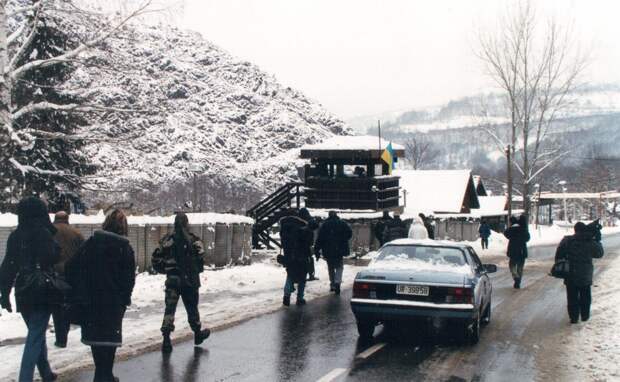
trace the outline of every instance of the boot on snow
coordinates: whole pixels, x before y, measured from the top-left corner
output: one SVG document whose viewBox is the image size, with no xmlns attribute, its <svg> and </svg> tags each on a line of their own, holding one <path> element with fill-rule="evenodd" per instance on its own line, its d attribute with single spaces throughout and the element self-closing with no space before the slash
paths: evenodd
<svg viewBox="0 0 620 382">
<path fill-rule="evenodd" d="M 206 328 L 195 332 L 194 343 L 195 345 L 199 345 L 203 343 L 210 335 L 210 329 Z"/>
<path fill-rule="evenodd" d="M 162 349 L 161 349 L 163 353 L 168 353 L 172 352 L 173 348 L 172 347 L 170 336 L 169 334 L 164 334 L 163 337 Z"/>
</svg>

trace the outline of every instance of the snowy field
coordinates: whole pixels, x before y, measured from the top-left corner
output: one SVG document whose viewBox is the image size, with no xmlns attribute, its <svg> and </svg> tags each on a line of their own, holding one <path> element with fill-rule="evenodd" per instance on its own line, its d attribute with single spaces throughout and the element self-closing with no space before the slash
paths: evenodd
<svg viewBox="0 0 620 382">
<path fill-rule="evenodd" d="M 212 328 L 222 328 L 243 320 L 258 316 L 281 308 L 282 290 L 286 271 L 274 262 L 274 253 L 258 253 L 260 260 L 249 266 L 233 267 L 220 270 L 207 270 L 202 274 L 201 303 L 199 308 L 205 325 Z M 165 275 L 138 274 L 132 302 L 123 324 L 124 344 L 118 351 L 119 359 L 159 348 L 161 338 L 160 327 L 163 314 L 164 285 Z M 607 280 L 601 280 L 601 284 L 610 283 L 610 288 L 594 290 L 594 313 L 611 308 L 612 315 L 594 326 L 585 326 L 573 340 L 593 344 L 601 344 L 601 355 L 608 351 L 620 352 L 620 326 L 618 300 L 619 293 L 613 293 L 613 280 L 609 279 L 612 272 L 606 272 Z M 0 359 L 4 360 L 0 365 L 1 381 L 15 380 L 21 357 L 26 328 L 19 314 L 2 311 L 0 318 Z M 50 363 L 55 371 L 62 372 L 91 365 L 92 361 L 89 348 L 80 343 L 79 328 L 73 327 L 69 335 L 68 348 L 60 349 L 54 347 L 54 334 L 49 330 L 47 337 Z M 504 267 L 508 260 L 503 256 L 506 246 L 506 239 L 501 235 L 494 233 L 490 239 L 490 249 L 482 251 L 479 241 L 471 244 L 483 259 L 488 258 Z M 308 300 L 328 294 L 329 288 L 326 263 L 322 260 L 316 265 L 319 281 L 307 283 L 306 296 Z M 545 227 L 538 231 L 532 230 L 531 245 L 556 245 L 562 237 L 571 232 L 558 227 Z M 179 306 L 177 311 L 176 330 L 172 337 L 178 341 L 192 336 L 183 307 Z M 363 266 L 346 265 L 343 277 L 343 285 L 351 285 L 355 275 Z M 605 234 L 620 232 L 620 228 L 605 228 Z M 611 337 L 606 329 L 618 327 Z M 606 296 L 596 296 L 599 290 L 606 290 Z M 613 264 L 620 273 L 620 260 Z M 610 306 L 599 305 L 608 301 Z M 293 305 L 287 309 L 299 309 Z"/>
</svg>

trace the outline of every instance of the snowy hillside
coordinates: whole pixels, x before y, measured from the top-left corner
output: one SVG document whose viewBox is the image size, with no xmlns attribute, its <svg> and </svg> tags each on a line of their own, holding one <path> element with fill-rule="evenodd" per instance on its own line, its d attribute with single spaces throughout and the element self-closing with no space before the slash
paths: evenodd
<svg viewBox="0 0 620 382">
<path fill-rule="evenodd" d="M 382 119 L 386 129 L 402 133 L 427 133 L 431 131 L 476 127 L 482 123 L 501 124 L 508 122 L 507 113 L 501 97 L 496 94 L 487 94 L 453 100 L 444 105 L 434 107 L 420 108 L 402 112 L 397 115 L 385 113 L 367 117 L 363 120 L 355 118 L 348 121 L 354 128 L 359 129 L 363 128 L 361 121 L 372 120 Z M 573 118 L 597 116 L 620 112 L 620 85 L 601 85 L 587 87 L 570 95 L 570 105 L 560 113 L 559 118 Z M 479 116 L 486 114 L 485 119 Z"/>
<path fill-rule="evenodd" d="M 252 64 L 233 57 L 198 34 L 164 25 L 133 24 L 124 27 L 101 46 L 82 55 L 80 59 L 91 64 L 79 68 L 72 77 L 67 89 L 80 89 L 80 94 L 94 104 L 133 111 L 92 114 L 90 125 L 83 131 L 91 140 L 85 150 L 99 168 L 96 176 L 91 179 L 92 185 L 99 188 L 132 192 L 140 190 L 165 190 L 172 184 L 190 181 L 195 173 L 222 183 L 243 184 L 254 190 L 269 190 L 295 173 L 295 167 L 289 164 L 295 153 L 289 151 L 309 143 L 316 143 L 335 134 L 348 134 L 349 130 L 344 123 L 298 91 L 281 85 L 271 76 Z M 57 23 L 72 23 L 73 28 L 87 33 L 105 26 L 105 18 L 83 17 L 73 14 Z M 109 199 L 109 193 L 92 194 L 93 199 Z"/>
<path fill-rule="evenodd" d="M 441 153 L 431 162 L 423 168 L 430 169 L 456 169 L 465 168 L 486 169 L 492 171 L 503 168 L 503 153 L 499 151 L 496 141 L 480 126 L 484 124 L 498 125 L 507 134 L 508 121 L 502 100 L 498 95 L 472 96 L 451 101 L 443 106 L 414 109 L 401 113 L 398 117 L 382 121 L 382 132 L 387 138 L 399 143 L 404 143 L 411 137 L 417 135 L 429 142 Z M 559 114 L 549 138 L 555 144 L 569 148 L 574 152 L 573 158 L 587 158 L 593 155 L 612 157 L 617 156 L 617 147 L 615 143 L 620 137 L 620 85 L 600 85 L 587 87 L 570 95 L 570 105 Z M 362 126 L 352 124 L 356 121 L 348 121 L 357 130 Z M 374 133 L 377 129 L 373 127 L 368 131 Z M 479 116 L 485 114 L 484 118 Z"/>
</svg>

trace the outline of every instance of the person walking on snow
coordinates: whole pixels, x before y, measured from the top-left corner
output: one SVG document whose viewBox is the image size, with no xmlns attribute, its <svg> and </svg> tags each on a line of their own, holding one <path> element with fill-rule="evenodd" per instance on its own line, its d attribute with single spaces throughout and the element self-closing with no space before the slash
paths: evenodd
<svg viewBox="0 0 620 382">
<path fill-rule="evenodd" d="M 340 219 L 335 211 L 330 211 L 327 220 L 321 225 L 315 245 L 315 253 L 317 260 L 322 256 L 327 261 L 330 284 L 330 290 L 339 296 L 341 287 L 343 270 L 343 258 L 350 255 L 349 241 L 352 236 L 352 231 L 349 225 Z"/>
<path fill-rule="evenodd" d="M 163 338 L 162 347 L 162 352 L 167 353 L 172 352 L 172 345 L 170 335 L 175 329 L 174 323 L 176 310 L 179 298 L 182 298 L 187 314 L 189 324 L 194 334 L 194 344 L 199 345 L 210 336 L 210 331 L 207 327 L 203 330 L 198 309 L 200 281 L 200 275 L 204 270 L 204 245 L 198 237 L 189 231 L 189 222 L 186 214 L 181 212 L 176 214 L 174 224 L 174 231 L 161 239 L 158 247 L 152 255 L 152 265 L 155 271 L 166 275 L 165 288 L 165 310 L 161 330 Z"/>
<path fill-rule="evenodd" d="M 14 286 L 16 291 L 15 295 L 17 312 L 20 312 L 27 328 L 27 333 L 19 373 L 18 382 L 31 382 L 34 378 L 35 365 L 43 381 L 53 381 L 57 379 L 57 375 L 52 372 L 48 359 L 46 341 L 46 332 L 53 305 L 47 298 L 37 297 L 33 294 L 19 293 L 18 291 L 24 287 L 28 279 L 32 279 L 37 268 L 50 273 L 60 258 L 60 248 L 53 238 L 56 231 L 50 220 L 47 207 L 41 199 L 34 197 L 28 197 L 21 200 L 17 206 L 18 224 L 17 228 L 9 235 L 6 254 L 0 266 L 0 307 L 12 313 L 12 308 L 9 296 Z"/>
<path fill-rule="evenodd" d="M 424 239 L 428 239 L 428 232 L 422 220 L 419 216 L 414 217 L 408 232 L 408 238 L 414 239 L 418 239 L 422 240 Z"/>
<path fill-rule="evenodd" d="M 582 321 L 588 321 L 590 317 L 591 295 L 591 287 L 593 279 L 593 258 L 601 258 L 604 253 L 600 240 L 600 232 L 593 232 L 582 222 L 577 222 L 574 227 L 574 235 L 564 237 L 557 248 L 555 258 L 556 263 L 561 259 L 568 259 L 569 267 L 569 275 L 565 278 L 564 283 L 566 287 L 567 301 L 567 308 L 570 321 L 573 324 L 578 323 L 580 316 Z"/>
<path fill-rule="evenodd" d="M 60 211 L 55 214 L 54 225 L 57 231 L 54 238 L 59 245 L 61 250 L 60 255 L 60 261 L 54 267 L 56 271 L 61 278 L 65 278 L 65 264 L 76 255 L 81 246 L 85 240 L 81 233 L 76 229 L 69 225 L 69 216 L 65 211 Z M 70 324 L 67 304 L 54 305 L 52 312 L 56 340 L 55 347 L 65 348 L 67 344 L 68 333 L 70 328 Z"/>
<path fill-rule="evenodd" d="M 525 261 L 528 255 L 527 248 L 527 243 L 530 239 L 530 235 L 527 226 L 526 216 L 522 215 L 518 220 L 515 216 L 510 218 L 511 226 L 504 232 L 504 236 L 509 240 L 507 248 L 507 255 L 509 258 L 509 266 L 514 282 L 514 289 L 520 289 Z"/>
<path fill-rule="evenodd" d="M 483 220 L 479 228 L 479 235 L 481 239 L 481 243 L 482 249 L 488 249 L 488 240 L 491 234 L 491 230 L 489 225 Z"/>
<path fill-rule="evenodd" d="M 319 225 L 306 208 L 301 208 L 299 211 L 299 217 L 307 222 L 308 227 L 313 233 L 312 241 L 309 246 L 312 247 L 314 243 L 314 232 L 318 229 Z M 319 279 L 315 275 L 315 269 L 314 258 L 310 255 L 308 258 L 308 277 L 307 281 L 314 281 Z"/>
<path fill-rule="evenodd" d="M 289 306 L 291 294 L 293 293 L 295 284 L 297 284 L 297 298 L 296 303 L 298 306 L 307 304 L 304 298 L 305 287 L 309 268 L 309 261 L 312 254 L 311 251 L 314 234 L 313 230 L 306 221 L 296 214 L 292 210 L 289 215 L 280 220 L 280 236 L 284 255 L 283 256 L 282 262 L 286 269 L 287 275 L 284 287 L 283 305 Z"/>
<path fill-rule="evenodd" d="M 127 237 L 128 233 L 127 219 L 123 211 L 115 209 L 106 217 L 101 230 L 97 230 L 84 244 L 79 251 L 65 266 L 66 277 L 73 289 L 74 299 L 87 307 L 81 320 L 82 343 L 90 346 L 95 366 L 94 382 L 117 382 L 118 378 L 113 375 L 113 367 L 117 347 L 122 346 L 122 323 L 127 307 L 131 305 L 131 298 L 135 282 L 135 272 L 136 268 L 134 252 Z"/>
</svg>

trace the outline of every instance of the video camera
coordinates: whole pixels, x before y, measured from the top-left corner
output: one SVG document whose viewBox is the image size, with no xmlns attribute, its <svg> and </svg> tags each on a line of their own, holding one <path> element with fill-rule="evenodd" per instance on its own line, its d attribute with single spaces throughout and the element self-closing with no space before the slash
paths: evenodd
<svg viewBox="0 0 620 382">
<path fill-rule="evenodd" d="M 597 219 L 592 222 L 586 225 L 586 231 L 588 235 L 589 236 L 593 238 L 594 240 L 601 241 L 601 232 L 602 226 L 600 223 L 600 219 Z"/>
</svg>

